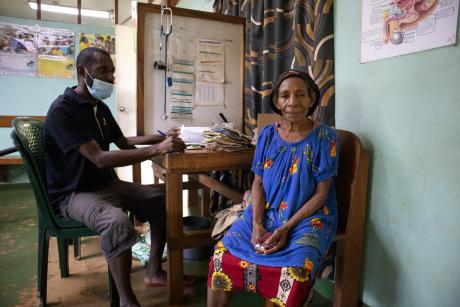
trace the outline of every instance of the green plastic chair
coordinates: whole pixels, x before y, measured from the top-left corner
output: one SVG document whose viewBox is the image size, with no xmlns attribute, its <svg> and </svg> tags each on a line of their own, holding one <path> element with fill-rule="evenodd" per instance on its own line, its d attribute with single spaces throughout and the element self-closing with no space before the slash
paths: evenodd
<svg viewBox="0 0 460 307">
<path fill-rule="evenodd" d="M 76 221 L 67 219 L 62 219 L 55 214 L 49 201 L 46 185 L 44 123 L 36 119 L 23 117 L 18 117 L 12 121 L 13 129 L 11 133 L 11 137 L 16 148 L 19 152 L 24 162 L 24 165 L 33 189 L 36 200 L 38 219 L 38 292 L 41 307 L 46 305 L 48 262 L 49 242 L 49 237 L 56 237 L 58 242 L 59 262 L 62 278 L 69 277 L 68 260 L 68 240 L 73 239 L 75 243 L 75 256 L 79 255 L 79 238 L 99 235 L 86 226 Z M 119 298 L 114 281 L 109 270 L 109 285 L 111 306 L 119 306 Z"/>
</svg>

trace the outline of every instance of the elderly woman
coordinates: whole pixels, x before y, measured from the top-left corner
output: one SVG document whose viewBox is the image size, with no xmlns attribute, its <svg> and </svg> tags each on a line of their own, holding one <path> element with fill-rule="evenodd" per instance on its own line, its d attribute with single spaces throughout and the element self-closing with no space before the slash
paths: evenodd
<svg viewBox="0 0 460 307">
<path fill-rule="evenodd" d="M 333 178 L 337 174 L 338 164 L 337 136 L 332 128 L 316 122 L 310 118 L 319 102 L 319 89 L 313 80 L 304 72 L 291 70 L 281 75 L 273 87 L 271 103 L 273 110 L 283 116 L 280 122 L 264 127 L 259 136 L 252 167 L 255 177 L 252 187 L 252 203 L 232 226 L 221 241 L 217 245 L 209 266 L 208 285 L 208 306 L 227 306 L 230 301 L 229 291 L 248 291 L 257 293 L 279 306 L 301 306 L 306 300 L 315 280 L 315 275 L 321 259 L 326 253 L 335 235 L 337 218 L 335 189 Z"/>
</svg>

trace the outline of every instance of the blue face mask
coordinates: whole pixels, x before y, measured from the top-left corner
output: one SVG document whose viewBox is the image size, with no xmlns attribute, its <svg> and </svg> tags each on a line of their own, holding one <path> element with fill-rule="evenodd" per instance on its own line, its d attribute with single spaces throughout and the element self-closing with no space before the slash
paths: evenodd
<svg viewBox="0 0 460 307">
<path fill-rule="evenodd" d="M 92 97 L 98 100 L 102 100 L 106 99 L 110 97 L 113 91 L 113 84 L 108 82 L 103 81 L 98 79 L 94 79 L 89 73 L 85 66 L 85 71 L 86 71 L 88 75 L 93 81 L 92 87 L 90 87 L 87 83 L 85 77 L 85 83 L 87 86 L 87 88 Z"/>
</svg>

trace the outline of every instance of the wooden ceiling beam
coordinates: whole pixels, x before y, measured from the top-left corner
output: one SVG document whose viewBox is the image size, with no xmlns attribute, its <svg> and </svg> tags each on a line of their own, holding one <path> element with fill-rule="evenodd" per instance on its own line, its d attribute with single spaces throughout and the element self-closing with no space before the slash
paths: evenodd
<svg viewBox="0 0 460 307">
<path fill-rule="evenodd" d="M 41 0 L 37 0 L 37 20 L 41 20 Z"/>
<path fill-rule="evenodd" d="M 118 14 L 119 16 L 118 0 L 114 0 L 114 19 L 115 25 L 118 25 L 119 21 Z"/>
<path fill-rule="evenodd" d="M 77 23 L 80 24 L 81 24 L 81 10 L 82 6 L 81 4 L 81 0 L 77 0 L 77 10 L 78 8 Z"/>
</svg>

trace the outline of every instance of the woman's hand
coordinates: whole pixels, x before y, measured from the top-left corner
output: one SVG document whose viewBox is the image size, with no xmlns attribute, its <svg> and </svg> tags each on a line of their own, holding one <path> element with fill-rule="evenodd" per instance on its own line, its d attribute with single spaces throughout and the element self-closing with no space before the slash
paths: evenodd
<svg viewBox="0 0 460 307">
<path fill-rule="evenodd" d="M 264 242 L 264 246 L 268 246 L 268 248 L 261 249 L 264 254 L 271 254 L 276 252 L 284 248 L 287 242 L 288 237 L 289 233 L 289 229 L 287 227 L 283 226 L 274 231 L 275 232 Z"/>
<path fill-rule="evenodd" d="M 260 249 L 260 239 L 265 235 L 266 231 L 264 227 L 260 224 L 254 223 L 253 226 L 252 232 L 251 243 L 253 244 L 254 248 L 257 253 L 263 253 L 263 251 L 264 250 Z"/>
</svg>

